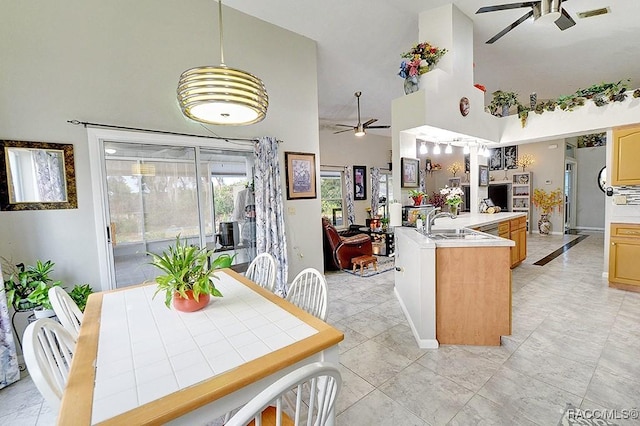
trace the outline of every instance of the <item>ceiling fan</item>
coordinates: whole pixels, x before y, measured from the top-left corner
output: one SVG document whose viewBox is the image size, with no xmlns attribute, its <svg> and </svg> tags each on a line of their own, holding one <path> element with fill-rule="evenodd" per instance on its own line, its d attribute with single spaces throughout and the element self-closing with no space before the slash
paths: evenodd
<svg viewBox="0 0 640 426">
<path fill-rule="evenodd" d="M 531 10 L 487 41 L 486 44 L 492 44 L 517 26 L 533 16 L 534 21 L 539 21 L 554 22 L 559 29 L 563 31 L 575 25 L 575 21 L 566 11 L 562 6 L 563 0 L 539 0 L 537 1 L 531 1 L 483 7 L 478 10 L 475 14 L 505 10 L 530 7 Z"/>
<path fill-rule="evenodd" d="M 344 127 L 348 127 L 349 129 L 333 132 L 336 134 L 346 132 L 352 130 L 354 131 L 356 136 L 363 136 L 366 134 L 365 130 L 375 128 L 379 129 L 384 128 L 390 128 L 390 125 L 382 125 L 372 126 L 370 125 L 379 120 L 375 119 L 371 119 L 365 122 L 366 123 L 361 123 L 360 108 L 360 100 L 361 92 L 359 91 L 354 93 L 357 99 L 357 103 L 358 121 L 356 126 L 340 124 L 336 124 L 336 126 Z"/>
</svg>

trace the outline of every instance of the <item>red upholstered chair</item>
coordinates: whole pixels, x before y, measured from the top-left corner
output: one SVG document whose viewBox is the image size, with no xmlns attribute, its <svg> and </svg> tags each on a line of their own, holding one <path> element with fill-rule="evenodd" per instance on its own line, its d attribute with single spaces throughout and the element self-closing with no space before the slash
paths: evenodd
<svg viewBox="0 0 640 426">
<path fill-rule="evenodd" d="M 359 234 L 348 237 L 341 236 L 336 229 L 327 218 L 322 217 L 323 237 L 323 241 L 325 265 L 325 269 L 329 270 L 344 269 L 352 269 L 351 259 L 363 255 L 372 255 L 372 243 L 370 237 L 366 234 Z"/>
</svg>

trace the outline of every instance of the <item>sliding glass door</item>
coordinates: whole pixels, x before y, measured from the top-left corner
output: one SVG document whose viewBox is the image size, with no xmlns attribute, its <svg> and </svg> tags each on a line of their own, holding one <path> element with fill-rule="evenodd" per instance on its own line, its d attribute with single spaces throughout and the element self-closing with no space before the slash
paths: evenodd
<svg viewBox="0 0 640 426">
<path fill-rule="evenodd" d="M 194 245 L 234 255 L 236 264 L 248 263 L 255 255 L 255 222 L 251 220 L 253 153 L 205 149 L 195 146 L 174 146 L 104 141 L 108 231 L 112 253 L 111 269 L 115 287 L 118 288 L 153 280 L 160 271 L 150 265 L 148 252 L 161 253 L 179 237 Z"/>
</svg>

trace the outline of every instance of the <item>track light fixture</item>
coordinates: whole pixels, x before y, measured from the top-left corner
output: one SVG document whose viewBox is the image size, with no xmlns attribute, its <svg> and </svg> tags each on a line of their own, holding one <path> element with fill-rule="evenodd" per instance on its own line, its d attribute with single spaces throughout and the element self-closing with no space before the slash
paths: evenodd
<svg viewBox="0 0 640 426">
<path fill-rule="evenodd" d="M 428 149 L 424 140 L 423 142 L 422 140 L 419 151 L 421 155 L 422 153 L 423 155 L 428 153 Z"/>
<path fill-rule="evenodd" d="M 466 154 L 470 154 L 470 152 L 469 143 L 467 142 L 463 148 L 463 154 L 468 155 Z"/>
<path fill-rule="evenodd" d="M 435 155 L 439 155 L 441 153 L 441 149 L 438 142 L 434 142 L 435 145 L 433 149 L 433 154 Z"/>
<path fill-rule="evenodd" d="M 451 143 L 449 142 L 446 147 L 445 150 L 445 154 L 452 154 L 452 152 L 453 152 Z"/>
</svg>

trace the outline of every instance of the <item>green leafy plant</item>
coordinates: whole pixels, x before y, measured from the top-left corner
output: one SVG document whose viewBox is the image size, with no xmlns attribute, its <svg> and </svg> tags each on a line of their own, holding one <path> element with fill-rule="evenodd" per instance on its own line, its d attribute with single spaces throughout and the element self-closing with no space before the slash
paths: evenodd
<svg viewBox="0 0 640 426">
<path fill-rule="evenodd" d="M 495 114 L 502 111 L 503 106 L 511 107 L 519 104 L 517 97 L 517 93 L 513 92 L 509 92 L 500 90 L 498 90 L 492 93 L 493 98 L 491 102 L 488 107 L 490 113 Z"/>
<path fill-rule="evenodd" d="M 82 285 L 78 284 L 73 287 L 73 289 L 68 293 L 74 302 L 83 313 L 86 306 L 87 300 L 89 295 L 93 293 L 93 290 L 89 284 L 84 284 Z"/>
<path fill-rule="evenodd" d="M 194 300 L 199 301 L 200 295 L 207 294 L 217 297 L 222 297 L 222 293 L 216 288 L 212 280 L 216 278 L 213 271 L 218 264 L 229 262 L 226 258 L 219 261 L 220 257 L 213 262 L 214 268 L 208 269 L 208 260 L 213 251 L 196 247 L 188 244 L 186 240 L 181 241 L 179 234 L 176 238 L 175 245 L 171 246 L 160 255 L 153 253 L 148 253 L 152 258 L 151 264 L 166 273 L 156 277 L 157 287 L 154 297 L 161 291 L 165 291 L 165 305 L 169 308 L 174 293 L 178 293 L 184 298 L 188 298 L 187 291 L 192 290 Z"/>
<path fill-rule="evenodd" d="M 46 310 L 50 310 L 53 309 L 49 299 L 48 293 L 50 288 L 61 285 L 60 281 L 57 281 L 50 284 L 40 280 L 35 289 L 28 295 L 27 299 L 36 306 Z"/>
<path fill-rule="evenodd" d="M 425 193 L 424 192 L 420 190 L 415 190 L 415 189 L 409 191 L 409 196 L 413 198 L 414 197 L 421 197 L 425 195 Z"/>
<path fill-rule="evenodd" d="M 37 261 L 35 265 L 26 265 L 22 263 L 15 265 L 3 258 L 3 269 L 9 272 L 9 276 L 4 282 L 4 286 L 6 293 L 8 303 L 12 305 L 16 311 L 23 311 L 35 308 L 43 303 L 48 304 L 48 295 L 42 294 L 48 292 L 48 288 L 61 284 L 60 280 L 55 282 L 49 276 L 56 264 L 49 260 L 45 262 Z M 33 292 L 37 293 L 30 297 Z"/>
</svg>

